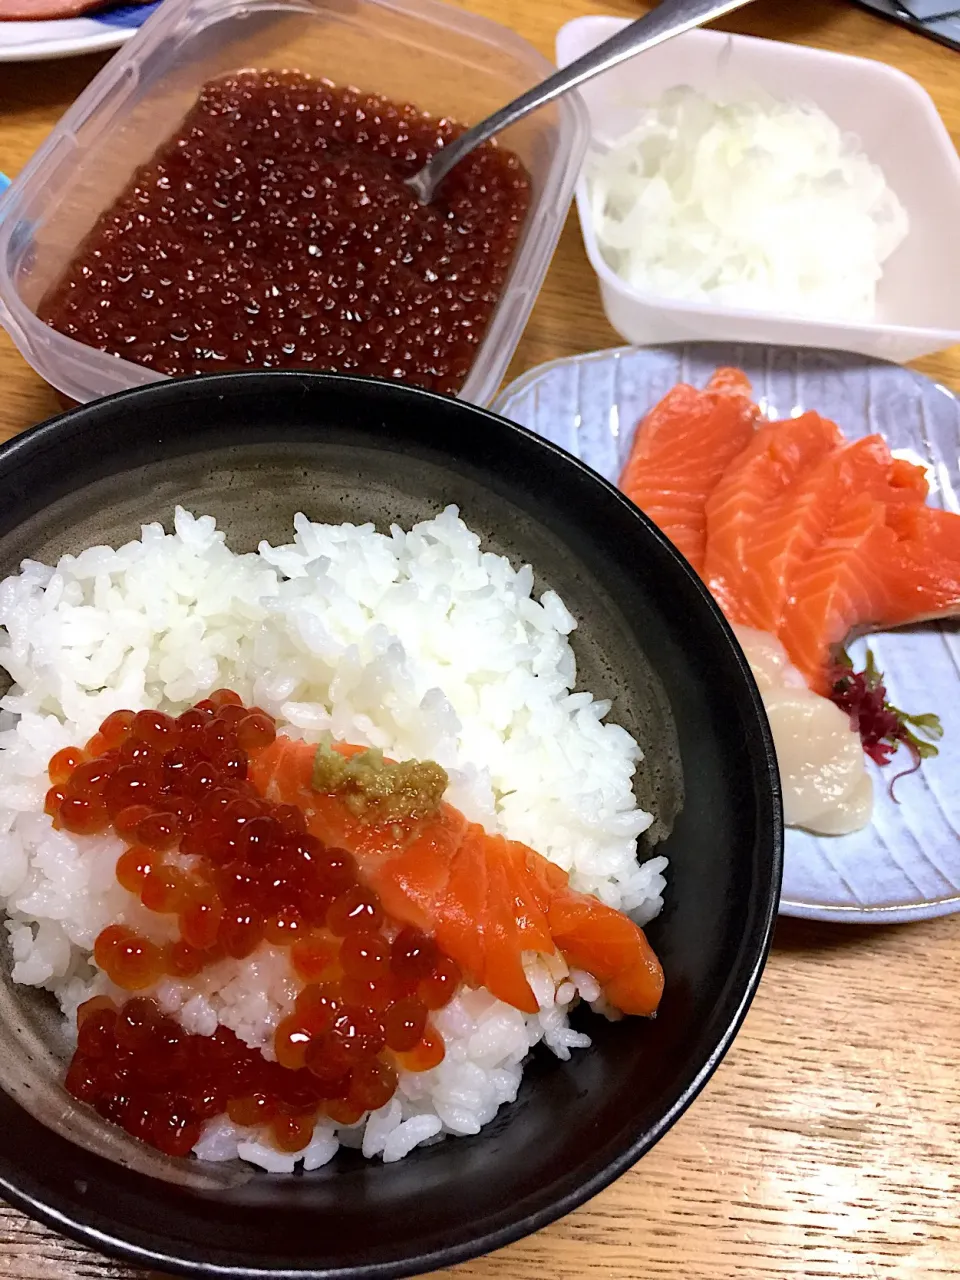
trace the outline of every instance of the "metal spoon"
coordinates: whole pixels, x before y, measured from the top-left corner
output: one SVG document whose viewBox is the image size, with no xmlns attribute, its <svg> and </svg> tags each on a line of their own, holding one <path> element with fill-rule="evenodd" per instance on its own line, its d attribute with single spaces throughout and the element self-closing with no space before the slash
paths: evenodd
<svg viewBox="0 0 960 1280">
<path fill-rule="evenodd" d="M 407 180 L 422 204 L 430 203 L 443 179 L 473 149 L 542 106 L 597 75 L 658 44 L 742 6 L 750 0 L 661 0 L 660 4 L 643 17 L 469 129 L 450 145 L 441 149 L 417 173 Z"/>
</svg>

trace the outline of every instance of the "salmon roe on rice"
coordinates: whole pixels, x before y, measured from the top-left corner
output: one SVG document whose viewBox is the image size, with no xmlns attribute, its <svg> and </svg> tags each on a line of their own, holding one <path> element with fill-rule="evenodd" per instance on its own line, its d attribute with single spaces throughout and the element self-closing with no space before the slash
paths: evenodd
<svg viewBox="0 0 960 1280">
<path fill-rule="evenodd" d="M 272 803 L 247 780 L 250 760 L 276 740 L 276 721 L 259 707 L 246 707 L 232 690 L 219 690 L 175 718 L 154 710 L 113 712 L 83 749 L 68 747 L 50 759 L 46 810 L 56 826 L 79 836 L 113 831 L 128 845 L 115 865 L 117 882 L 149 911 L 170 918 L 176 936 L 162 945 L 117 922 L 97 936 L 93 958 L 112 983 L 130 996 L 122 1003 L 96 996 L 77 1010 L 78 1042 L 65 1082 L 70 1093 L 137 1138 L 170 1155 L 188 1155 L 207 1121 L 224 1113 L 237 1125 L 268 1129 L 272 1145 L 283 1153 L 296 1153 L 308 1145 L 319 1117 L 349 1125 L 393 1098 L 400 1070 L 426 1071 L 443 1061 L 444 1043 L 428 1015 L 449 1003 L 461 982 L 458 968 L 429 935 L 387 919 L 377 895 L 363 884 L 351 853 L 328 847 L 308 832 L 305 816 L 298 806 Z M 149 994 L 166 977 L 187 981 L 224 957 L 243 961 L 264 942 L 287 950 L 291 970 L 303 984 L 292 1009 L 275 1030 L 273 1062 L 222 1026 L 210 1037 L 185 1032 Z"/>
</svg>

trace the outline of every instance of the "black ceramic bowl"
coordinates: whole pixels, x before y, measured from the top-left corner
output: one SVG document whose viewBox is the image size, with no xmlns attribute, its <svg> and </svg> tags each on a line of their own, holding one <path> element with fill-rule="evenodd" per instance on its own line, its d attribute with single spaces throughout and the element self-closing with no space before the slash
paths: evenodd
<svg viewBox="0 0 960 1280">
<path fill-rule="evenodd" d="M 663 1004 L 655 1021 L 587 1018 L 594 1045 L 564 1064 L 538 1051 L 527 1070 L 519 1097 L 479 1137 L 447 1140 L 388 1167 L 342 1150 L 331 1165 L 307 1176 L 270 1176 L 159 1160 L 72 1104 L 60 1088 L 63 1050 L 52 1009 L 6 982 L 0 985 L 0 1194 L 20 1208 L 96 1249 L 166 1271 L 197 1275 L 383 1277 L 421 1273 L 501 1246 L 572 1210 L 632 1165 L 668 1129 L 705 1084 L 735 1035 L 756 987 L 767 952 L 780 887 L 782 834 L 775 759 L 758 695 L 738 646 L 696 575 L 635 507 L 583 465 L 507 421 L 460 402 L 386 383 L 298 373 L 250 373 L 156 384 L 79 408 L 16 439 L 0 450 L 0 575 L 15 572 L 22 557 L 50 558 L 91 544 L 133 538 L 144 519 L 170 520 L 175 502 L 216 515 L 235 550 L 253 549 L 261 537 L 285 541 L 293 514 L 302 509 L 315 519 L 412 523 L 454 502 L 491 548 L 534 565 L 539 590 L 555 587 L 581 622 L 573 637 L 582 685 L 614 701 L 612 717 L 636 734 L 648 754 L 638 793 L 660 815 L 655 834 L 671 859 L 665 909 L 648 931 L 667 974 Z"/>
</svg>

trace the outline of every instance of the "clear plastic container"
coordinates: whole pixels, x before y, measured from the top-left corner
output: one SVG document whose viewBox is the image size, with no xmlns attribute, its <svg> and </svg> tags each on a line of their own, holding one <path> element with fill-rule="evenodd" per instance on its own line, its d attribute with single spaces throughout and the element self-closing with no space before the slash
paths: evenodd
<svg viewBox="0 0 960 1280">
<path fill-rule="evenodd" d="M 437 0 L 168 0 L 98 75 L 70 109 L 0 202 L 0 320 L 26 359 L 45 380 L 79 403 L 153 381 L 165 376 L 64 337 L 37 319 L 36 308 L 102 210 L 114 200 L 131 176 L 176 129 L 205 80 L 244 68 L 295 69 L 416 104 L 422 110 L 473 123 L 546 76 L 553 68 L 531 45 L 504 27 Z M 585 109 L 576 95 L 568 95 L 502 134 L 503 144 L 521 155 L 533 179 L 533 202 L 503 294 L 460 397 L 482 405 L 495 396 L 549 265 L 573 192 L 589 133 Z"/>
<path fill-rule="evenodd" d="M 835 348 L 902 362 L 960 343 L 960 253 L 956 243 L 960 222 L 960 159 L 929 95 L 910 77 L 877 61 L 785 43 L 695 29 L 665 43 L 584 86 L 582 93 L 590 115 L 593 138 L 608 143 L 635 126 L 641 107 L 676 85 L 686 85 L 719 97 L 762 89 L 776 97 L 815 102 L 846 131 L 858 136 L 868 156 L 879 165 L 907 211 L 911 228 L 904 242 L 885 264 L 878 290 L 877 318 L 870 322 L 849 322 L 679 300 L 648 293 L 625 283 L 605 261 L 594 230 L 586 181 L 578 183 L 577 202 L 586 251 L 599 281 L 604 308 L 611 325 L 629 342 L 637 345 L 708 340 Z M 565 66 L 623 28 L 627 20 L 589 15 L 566 23 L 557 36 L 557 64 Z"/>
</svg>

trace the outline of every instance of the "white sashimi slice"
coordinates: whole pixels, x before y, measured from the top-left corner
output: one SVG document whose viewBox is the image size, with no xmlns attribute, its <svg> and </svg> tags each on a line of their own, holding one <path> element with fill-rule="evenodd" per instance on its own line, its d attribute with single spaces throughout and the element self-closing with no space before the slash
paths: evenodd
<svg viewBox="0 0 960 1280">
<path fill-rule="evenodd" d="M 785 820 L 789 826 L 815 827 L 817 818 L 842 806 L 854 794 L 865 774 L 862 747 L 858 736 L 851 731 L 847 717 L 831 702 L 806 690 L 792 689 L 768 693 L 764 698 L 780 766 Z"/>
<path fill-rule="evenodd" d="M 872 783 L 866 769 L 860 737 L 850 726 L 848 717 L 830 700 L 810 691 L 801 673 L 793 667 L 779 639 L 768 633 L 745 627 L 733 628 L 751 667 L 767 712 L 779 764 L 786 824 L 824 835 L 844 835 L 867 826 L 872 816 L 873 794 Z"/>
<path fill-rule="evenodd" d="M 853 792 L 840 803 L 818 815 L 803 825 L 817 834 L 841 836 L 861 829 L 870 823 L 873 806 L 873 783 L 870 775 L 865 772 Z"/>
<path fill-rule="evenodd" d="M 777 637 L 767 632 L 744 626 L 735 626 L 734 631 L 747 657 L 753 674 L 761 694 L 785 688 L 806 688 L 806 682 L 800 672 L 791 664 L 784 646 Z"/>
</svg>

